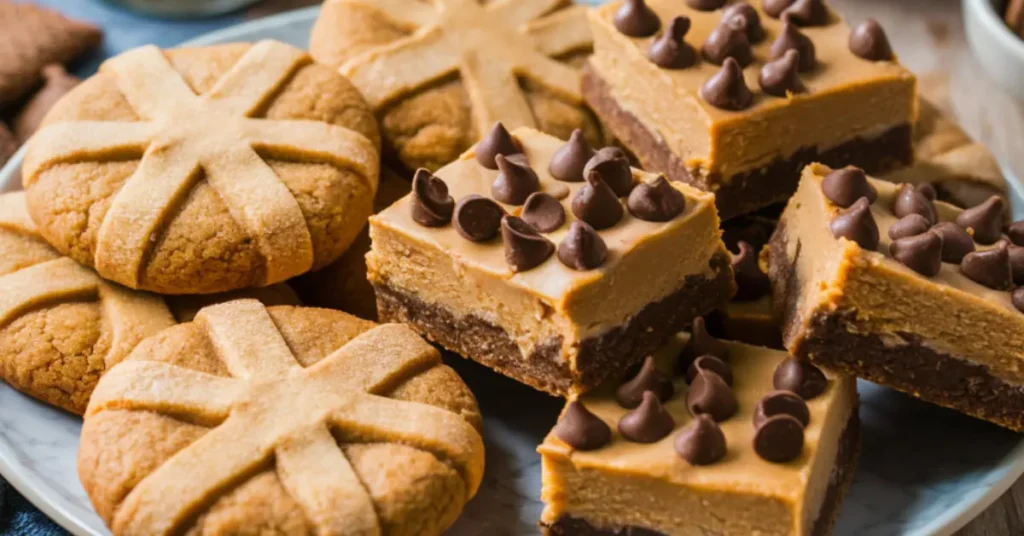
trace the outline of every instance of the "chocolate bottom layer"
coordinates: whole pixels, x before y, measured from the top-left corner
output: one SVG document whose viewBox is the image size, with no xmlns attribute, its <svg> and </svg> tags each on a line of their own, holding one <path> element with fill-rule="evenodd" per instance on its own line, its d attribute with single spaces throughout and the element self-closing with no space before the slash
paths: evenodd
<svg viewBox="0 0 1024 536">
<path fill-rule="evenodd" d="M 841 435 L 826 494 L 811 532 L 811 536 L 825 536 L 831 533 L 845 495 L 852 483 L 855 470 L 860 453 L 860 423 L 857 408 L 854 408 Z M 583 519 L 563 515 L 555 523 L 542 527 L 547 536 L 664 536 L 662 532 L 638 526 L 596 527 Z"/>
<path fill-rule="evenodd" d="M 477 316 L 456 316 L 441 304 L 427 303 L 413 295 L 385 285 L 375 285 L 379 316 L 382 322 L 398 322 L 410 324 L 427 338 L 454 352 L 485 365 L 520 382 L 557 396 L 567 396 L 588 391 L 608 378 L 621 376 L 627 369 L 658 348 L 671 336 L 689 326 L 693 319 L 709 312 L 727 300 L 735 290 L 726 254 L 716 254 L 709 263 L 717 275 L 711 279 L 698 275 L 688 276 L 677 290 L 661 300 L 647 304 L 624 324 L 609 330 L 605 334 L 580 340 L 575 371 L 562 352 L 563 339 L 554 338 L 536 348 L 525 358 L 517 343 L 504 329 Z"/>
<path fill-rule="evenodd" d="M 636 116 L 619 105 L 607 84 L 588 63 L 584 68 L 582 78 L 582 91 L 586 101 L 623 145 L 635 154 L 646 170 L 664 173 L 672 180 L 685 182 L 703 190 L 715 192 L 720 218 L 725 219 L 752 212 L 760 208 L 788 199 L 796 189 L 802 168 L 811 163 L 818 162 L 834 167 L 850 165 L 858 166 L 871 174 L 879 174 L 909 165 L 913 162 L 912 129 L 910 123 L 894 127 L 871 139 L 855 138 L 835 147 L 822 151 L 815 147 L 804 147 L 787 159 L 779 159 L 761 168 L 732 176 L 726 181 L 719 175 L 714 174 L 704 177 L 694 175 L 656 133 L 652 133 Z"/>
<path fill-rule="evenodd" d="M 1024 386 L 1006 381 L 994 375 L 987 366 L 973 362 L 965 357 L 939 352 L 931 348 L 919 335 L 912 333 L 896 333 L 905 343 L 897 346 L 857 324 L 855 311 L 815 312 L 806 326 L 798 310 L 799 295 L 805 282 L 800 280 L 794 267 L 795 259 L 788 259 L 786 253 L 788 238 L 784 223 L 780 224 L 770 243 L 769 276 L 772 280 L 776 313 L 781 317 L 785 344 L 793 355 L 811 360 L 829 368 L 893 388 L 925 401 L 945 407 L 1018 431 L 1024 431 Z"/>
</svg>

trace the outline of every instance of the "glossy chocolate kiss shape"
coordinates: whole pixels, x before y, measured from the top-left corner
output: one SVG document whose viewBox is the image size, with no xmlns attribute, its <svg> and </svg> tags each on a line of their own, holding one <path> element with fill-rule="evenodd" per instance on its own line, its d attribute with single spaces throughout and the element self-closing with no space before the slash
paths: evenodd
<svg viewBox="0 0 1024 536">
<path fill-rule="evenodd" d="M 731 387 L 733 383 L 733 373 L 728 363 L 712 355 L 703 355 L 698 357 L 694 360 L 686 371 L 686 379 L 688 384 L 692 383 L 697 376 L 702 371 L 708 371 L 717 374 L 727 385 Z"/>
<path fill-rule="evenodd" d="M 560 262 L 567 267 L 580 271 L 592 270 L 601 266 L 607 258 L 607 247 L 604 241 L 592 227 L 583 221 L 573 221 L 570 225 L 569 231 L 562 240 L 558 247 L 557 255 Z"/>
<path fill-rule="evenodd" d="M 1012 278 L 1015 285 L 1024 285 L 1024 247 L 1013 245 L 1008 243 L 1008 251 L 1011 267 Z"/>
<path fill-rule="evenodd" d="M 823 0 L 796 0 L 788 7 L 783 11 L 782 16 L 783 20 L 788 20 L 796 23 L 802 26 L 818 26 L 826 24 L 829 20 L 829 14 Z"/>
<path fill-rule="evenodd" d="M 769 418 L 776 415 L 789 415 L 796 418 L 804 428 L 810 423 L 810 411 L 804 399 L 795 393 L 787 390 L 777 390 L 767 394 L 757 403 L 753 416 L 753 424 L 755 429 L 761 426 Z"/>
<path fill-rule="evenodd" d="M 483 242 L 491 239 L 499 233 L 501 220 L 505 213 L 501 206 L 491 199 L 475 194 L 471 194 L 463 198 L 456 204 L 452 220 L 456 230 L 463 238 L 475 242 Z"/>
<path fill-rule="evenodd" d="M 690 18 L 683 16 L 674 17 L 666 30 L 653 40 L 646 54 L 649 60 L 660 67 L 667 69 L 683 69 L 694 65 L 696 61 L 696 52 L 684 39 L 690 28 Z"/>
<path fill-rule="evenodd" d="M 507 156 L 520 153 L 520 148 L 506 128 L 498 121 L 491 130 L 477 145 L 475 149 L 475 158 L 480 165 L 488 169 L 497 170 L 496 156 L 500 155 Z"/>
<path fill-rule="evenodd" d="M 759 85 L 766 94 L 784 98 L 791 94 L 799 94 L 807 91 L 799 76 L 798 65 L 801 55 L 795 50 L 787 50 L 781 58 L 767 63 L 762 68 L 759 74 Z"/>
<path fill-rule="evenodd" d="M 611 440 L 611 429 L 606 423 L 584 407 L 582 403 L 573 400 L 568 405 L 553 429 L 555 436 L 576 450 L 585 451 L 596 450 L 608 444 Z"/>
<path fill-rule="evenodd" d="M 428 227 L 437 227 L 444 226 L 450 223 L 455 205 L 454 199 L 449 195 L 449 191 L 445 182 L 431 173 L 427 169 L 421 168 L 416 171 L 412 183 L 412 196 L 410 201 L 411 215 L 414 221 L 421 225 Z"/>
<path fill-rule="evenodd" d="M 996 243 L 1002 236 L 1002 227 L 1005 210 L 1005 203 L 1001 197 L 993 195 L 983 202 L 960 213 L 956 218 L 956 224 L 965 229 L 973 229 L 973 237 L 976 242 L 987 245 Z"/>
<path fill-rule="evenodd" d="M 768 418 L 756 429 L 753 440 L 753 447 L 758 456 L 767 461 L 775 463 L 783 463 L 791 461 L 799 457 L 803 449 L 804 439 L 804 429 L 799 420 L 787 414 L 780 414 Z"/>
<path fill-rule="evenodd" d="M 1020 312 L 1024 313 L 1024 287 L 1019 287 L 1012 292 L 1011 297 L 1011 301 L 1015 308 Z"/>
<path fill-rule="evenodd" d="M 584 168 L 589 160 L 594 156 L 595 152 L 583 136 L 582 130 L 575 129 L 566 143 L 555 152 L 549 165 L 549 173 L 557 180 L 567 182 L 582 182 L 584 178 Z"/>
<path fill-rule="evenodd" d="M 504 216 L 501 221 L 501 232 L 506 262 L 514 272 L 521 272 L 529 270 L 541 264 L 553 254 L 555 247 L 553 243 L 538 233 L 534 228 L 518 217 L 512 216 Z"/>
<path fill-rule="evenodd" d="M 861 248 L 872 251 L 877 249 L 880 237 L 878 228 L 870 208 L 870 204 L 865 196 L 850 207 L 839 212 L 830 223 L 831 232 L 835 238 L 845 238 L 858 244 Z"/>
<path fill-rule="evenodd" d="M 737 17 L 744 17 L 743 22 L 749 42 L 753 44 L 761 42 L 765 37 L 765 32 L 758 12 L 748 2 L 738 2 L 730 5 L 723 11 L 722 20 L 728 20 Z"/>
<path fill-rule="evenodd" d="M 642 400 L 639 406 L 623 415 L 619 421 L 617 426 L 620 433 L 626 439 L 640 443 L 651 443 L 656 442 L 667 436 L 675 426 L 674 420 L 659 401 L 654 392 L 647 391 L 642 394 Z"/>
<path fill-rule="evenodd" d="M 805 400 L 811 400 L 824 392 L 828 384 L 828 380 L 820 369 L 811 363 L 792 357 L 787 357 L 777 366 L 773 376 L 773 386 L 778 390 L 784 390 L 794 392 Z"/>
<path fill-rule="evenodd" d="M 670 221 L 683 212 L 686 203 L 685 196 L 678 190 L 669 184 L 663 175 L 659 175 L 651 182 L 642 182 L 635 187 L 627 199 L 627 207 L 631 215 L 641 220 L 655 222 L 663 222 Z"/>
<path fill-rule="evenodd" d="M 736 60 L 742 68 L 748 65 L 753 61 L 752 48 L 747 33 L 745 19 L 734 17 L 729 19 L 723 19 L 709 34 L 702 46 L 702 54 L 705 60 L 716 65 L 723 65 L 728 57 Z"/>
<path fill-rule="evenodd" d="M 1006 233 L 1007 236 L 1013 244 L 1020 246 L 1024 246 L 1024 221 L 1018 221 L 1020 222 L 1015 222 L 1008 226 Z"/>
<path fill-rule="evenodd" d="M 773 18 L 779 19 L 783 12 L 793 4 L 796 0 L 762 0 L 762 8 L 766 14 Z"/>
<path fill-rule="evenodd" d="M 640 369 L 634 377 L 620 385 L 616 391 L 616 400 L 623 408 L 632 409 L 638 407 L 643 399 L 644 392 L 649 391 L 654 393 L 660 402 L 667 402 L 674 393 L 674 387 L 671 378 L 658 370 L 655 366 L 653 357 L 649 356 L 644 360 Z"/>
<path fill-rule="evenodd" d="M 572 212 L 577 218 L 587 223 L 595 229 L 602 230 L 613 226 L 622 219 L 624 211 L 616 193 L 600 177 L 599 173 L 593 172 L 587 175 L 587 184 L 578 190 L 571 202 Z"/>
<path fill-rule="evenodd" d="M 1010 290 L 1013 283 L 1012 272 L 1007 243 L 999 243 L 995 248 L 969 253 L 961 260 L 960 271 L 970 279 L 975 282 L 995 290 Z"/>
<path fill-rule="evenodd" d="M 914 186 L 910 184 L 903 184 L 898 192 L 896 197 L 893 202 L 891 209 L 894 215 L 900 218 L 904 217 L 910 214 L 919 214 L 923 216 L 933 225 L 937 222 L 937 213 L 933 201 L 930 200 Z"/>
<path fill-rule="evenodd" d="M 657 32 L 661 25 L 660 20 L 654 11 L 649 8 L 644 0 L 625 0 L 613 16 L 613 24 L 622 34 L 632 37 L 645 37 L 650 36 Z"/>
<path fill-rule="evenodd" d="M 918 214 L 910 214 L 901 218 L 890 227 L 888 233 L 890 239 L 895 240 L 906 237 L 915 236 L 928 231 L 930 227 L 930 225 L 926 218 Z"/>
<path fill-rule="evenodd" d="M 758 252 L 748 243 L 741 240 L 738 244 L 738 253 L 732 255 L 731 263 L 738 289 L 733 299 L 739 301 L 748 301 L 755 300 L 769 293 L 771 289 L 769 277 L 761 270 L 758 260 Z"/>
<path fill-rule="evenodd" d="M 705 318 L 699 317 L 693 321 L 688 341 L 681 352 L 677 370 L 685 372 L 696 358 L 705 355 L 711 355 L 728 362 L 730 352 L 726 344 L 709 334 L 706 327 Z"/>
<path fill-rule="evenodd" d="M 753 103 L 753 95 L 746 85 L 741 67 L 734 58 L 727 58 L 720 70 L 713 75 L 701 86 L 700 93 L 703 99 L 717 108 L 736 111 L 748 108 Z"/>
<path fill-rule="evenodd" d="M 866 197 L 871 204 L 877 200 L 877 190 L 870 184 L 864 171 L 853 166 L 831 171 L 822 181 L 822 192 L 830 201 L 842 207 L 847 208 L 854 204 L 862 197 Z"/>
<path fill-rule="evenodd" d="M 564 224 L 566 218 L 564 208 L 561 202 L 549 194 L 542 192 L 531 193 L 525 201 L 520 216 L 523 220 L 539 232 L 546 233 L 556 230 Z"/>
<path fill-rule="evenodd" d="M 797 64 L 799 72 L 805 72 L 813 70 L 817 63 L 815 46 L 812 40 L 800 31 L 798 27 L 790 22 L 785 22 L 778 36 L 771 46 L 769 52 L 769 60 L 780 60 L 790 49 L 799 52 L 799 60 Z"/>
<path fill-rule="evenodd" d="M 896 260 L 905 266 L 918 273 L 927 277 L 933 277 L 939 273 L 942 263 L 942 255 L 943 245 L 942 238 L 936 233 L 929 231 L 918 235 L 900 238 L 890 243 L 890 255 Z"/>
<path fill-rule="evenodd" d="M 734 415 L 738 409 L 738 403 L 732 390 L 722 377 L 707 369 L 699 369 L 690 385 L 687 395 L 687 405 L 692 415 L 707 414 L 717 422 L 721 422 L 728 419 Z"/>
<path fill-rule="evenodd" d="M 701 11 L 713 11 L 718 9 L 725 5 L 726 0 L 686 0 L 686 4 L 692 8 Z"/>
<path fill-rule="evenodd" d="M 517 156 L 508 157 L 498 154 L 495 159 L 500 171 L 491 186 L 491 192 L 494 199 L 503 203 L 511 205 L 522 205 L 530 195 L 540 189 L 540 184 L 538 176 L 528 164 L 525 159 Z"/>
<path fill-rule="evenodd" d="M 884 30 L 875 19 L 867 19 L 859 24 L 851 31 L 849 41 L 849 50 L 858 57 L 871 61 L 885 61 L 892 60 L 894 56 L 890 43 Z"/>
<path fill-rule="evenodd" d="M 675 436 L 674 445 L 676 453 L 690 464 L 696 466 L 712 464 L 724 457 L 727 451 L 726 437 L 716 422 L 707 415 L 698 415 Z"/>
<path fill-rule="evenodd" d="M 603 182 L 609 186 L 616 196 L 621 197 L 628 196 L 634 186 L 632 171 L 629 161 L 622 149 L 612 146 L 597 150 L 595 154 L 586 164 L 583 171 L 584 178 L 588 177 L 595 172 Z"/>
<path fill-rule="evenodd" d="M 942 258 L 943 262 L 959 264 L 967 253 L 975 251 L 975 242 L 968 232 L 953 222 L 941 222 L 932 227 L 931 231 L 939 235 L 942 239 L 943 243 Z"/>
</svg>

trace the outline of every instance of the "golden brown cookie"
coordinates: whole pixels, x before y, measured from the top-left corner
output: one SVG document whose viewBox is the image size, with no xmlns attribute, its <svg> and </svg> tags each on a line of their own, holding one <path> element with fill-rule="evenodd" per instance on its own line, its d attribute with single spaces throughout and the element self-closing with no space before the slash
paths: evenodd
<svg viewBox="0 0 1024 536">
<path fill-rule="evenodd" d="M 484 456 L 477 402 L 455 372 L 441 363 L 439 352 L 404 325 L 377 325 L 337 311 L 290 307 L 267 308 L 249 299 L 203 308 L 192 323 L 175 326 L 142 343 L 125 362 L 111 370 L 99 384 L 86 415 L 78 461 L 79 474 L 95 508 L 116 535 L 207 534 L 344 534 L 435 535 L 449 527 L 481 483 Z"/>
<path fill-rule="evenodd" d="M 12 122 L 14 133 L 20 143 L 25 143 L 40 126 L 46 114 L 61 98 L 81 83 L 81 79 L 68 73 L 61 64 L 51 64 L 42 69 L 43 84 L 21 108 Z"/>
<path fill-rule="evenodd" d="M 566 139 L 575 128 L 582 128 L 592 144 L 600 141 L 598 122 L 583 105 L 576 68 L 592 46 L 583 6 L 574 6 L 570 0 L 432 0 L 327 0 L 311 34 L 310 51 L 318 61 L 340 68 L 366 96 L 380 119 L 387 148 L 408 171 L 422 166 L 434 170 L 455 159 L 499 121 L 509 128 L 529 125 Z"/>
<path fill-rule="evenodd" d="M 60 251 L 124 286 L 167 294 L 198 294 L 269 285 L 329 264 L 354 240 L 370 213 L 378 179 L 379 141 L 375 121 L 363 98 L 347 80 L 294 47 L 272 41 L 164 51 L 149 46 L 129 51 L 104 63 L 98 74 L 79 85 L 55 106 L 29 144 L 22 172 L 30 210 L 44 237 Z"/>
</svg>

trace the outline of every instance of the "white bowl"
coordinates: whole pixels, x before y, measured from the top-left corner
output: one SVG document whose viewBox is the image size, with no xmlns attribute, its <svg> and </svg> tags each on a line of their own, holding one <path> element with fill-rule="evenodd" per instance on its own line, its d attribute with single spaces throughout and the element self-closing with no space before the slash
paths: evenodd
<svg viewBox="0 0 1024 536">
<path fill-rule="evenodd" d="M 1019 100 L 1024 101 L 1024 41 L 1010 30 L 995 9 L 995 0 L 963 0 L 962 2 L 967 40 L 977 60 L 1005 91 Z"/>
</svg>

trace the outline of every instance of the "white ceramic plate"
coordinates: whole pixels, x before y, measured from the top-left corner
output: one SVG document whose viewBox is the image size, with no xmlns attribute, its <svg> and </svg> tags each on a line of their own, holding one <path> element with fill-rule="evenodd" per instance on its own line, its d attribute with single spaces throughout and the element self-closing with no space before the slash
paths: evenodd
<svg viewBox="0 0 1024 536">
<path fill-rule="evenodd" d="M 970 418 L 920 402 L 890 390 L 861 381 L 864 450 L 852 489 L 844 504 L 835 534 L 839 536 L 868 535 L 950 535 L 991 504 L 1024 472 L 1024 446 L 1020 436 Z M 451 362 L 478 396 L 484 413 L 487 450 L 487 470 L 482 488 L 450 533 L 460 536 L 534 534 L 542 506 L 539 501 L 540 461 L 534 450 L 554 422 L 562 403 L 468 362 Z M 43 405 L 0 383 L 0 473 L 29 500 L 64 527 L 77 535 L 104 535 L 108 533 L 92 509 L 77 479 L 75 460 L 80 423 L 78 418 Z M 317 10 L 306 9 L 241 25 L 205 36 L 189 44 L 205 44 L 273 38 L 304 47 Z M 14 189 L 19 182 L 19 154 L 0 174 L 0 189 Z M 1020 217 L 1024 199 L 1018 191 L 1014 203 Z"/>
</svg>

